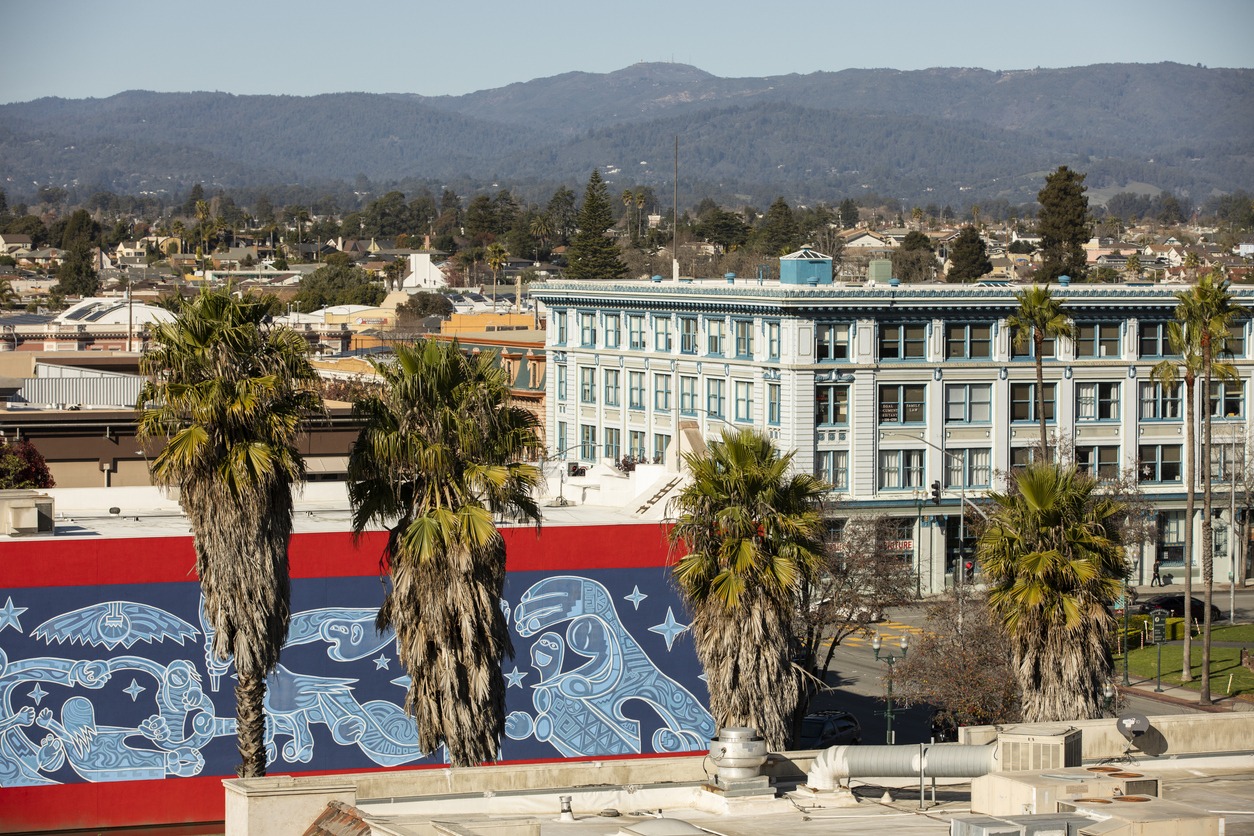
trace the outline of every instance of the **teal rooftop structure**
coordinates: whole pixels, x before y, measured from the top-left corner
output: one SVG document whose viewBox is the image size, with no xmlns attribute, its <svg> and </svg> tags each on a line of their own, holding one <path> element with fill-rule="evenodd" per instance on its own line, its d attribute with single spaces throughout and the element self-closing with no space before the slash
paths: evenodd
<svg viewBox="0 0 1254 836">
<path fill-rule="evenodd" d="M 780 282 L 786 285 L 831 285 L 833 281 L 832 258 L 809 248 L 803 248 L 795 252 L 780 257 Z"/>
</svg>

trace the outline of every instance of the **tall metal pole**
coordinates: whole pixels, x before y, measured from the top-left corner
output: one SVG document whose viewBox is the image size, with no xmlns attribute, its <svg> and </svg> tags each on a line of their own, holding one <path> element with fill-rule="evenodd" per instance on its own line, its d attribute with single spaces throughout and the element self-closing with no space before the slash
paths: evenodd
<svg viewBox="0 0 1254 836">
<path fill-rule="evenodd" d="M 1237 560 L 1237 548 L 1235 502 L 1237 480 L 1236 456 L 1236 432 L 1234 428 L 1231 444 L 1230 514 L 1228 532 L 1228 553 L 1230 565 L 1229 580 L 1230 589 L 1229 624 L 1234 624 L 1235 604 L 1235 595 Z"/>
</svg>

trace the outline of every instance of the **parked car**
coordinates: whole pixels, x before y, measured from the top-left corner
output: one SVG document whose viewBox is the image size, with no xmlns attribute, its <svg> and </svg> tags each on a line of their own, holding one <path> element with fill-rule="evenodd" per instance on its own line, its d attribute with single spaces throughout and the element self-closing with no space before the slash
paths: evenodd
<svg viewBox="0 0 1254 836">
<path fill-rule="evenodd" d="M 1140 602 L 1139 609 L 1140 613 L 1148 614 L 1157 609 L 1165 609 L 1172 617 L 1184 617 L 1184 594 L 1165 594 L 1151 597 Z M 1191 615 L 1200 620 L 1204 613 L 1204 602 L 1196 598 L 1191 598 Z M 1224 616 L 1217 606 L 1211 605 L 1211 619 L 1212 623 L 1220 621 Z"/>
<path fill-rule="evenodd" d="M 827 710 L 809 714 L 804 717 L 800 735 L 797 742 L 798 749 L 822 749 L 838 745 L 852 745 L 861 743 L 861 728 L 858 719 L 848 712 L 836 710 Z"/>
</svg>

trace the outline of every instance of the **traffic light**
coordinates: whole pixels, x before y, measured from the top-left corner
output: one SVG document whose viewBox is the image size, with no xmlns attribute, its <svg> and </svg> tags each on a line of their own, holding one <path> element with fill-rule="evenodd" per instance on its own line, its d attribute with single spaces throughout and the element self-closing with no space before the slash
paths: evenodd
<svg viewBox="0 0 1254 836">
<path fill-rule="evenodd" d="M 938 479 L 931 484 L 931 500 L 934 504 L 939 505 L 941 501 L 941 484 Z"/>
</svg>

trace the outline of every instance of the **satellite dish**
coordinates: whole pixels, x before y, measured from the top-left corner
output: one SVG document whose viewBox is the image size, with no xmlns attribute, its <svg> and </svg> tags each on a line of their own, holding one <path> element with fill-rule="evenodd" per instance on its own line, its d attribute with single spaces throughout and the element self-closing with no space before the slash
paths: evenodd
<svg viewBox="0 0 1254 836">
<path fill-rule="evenodd" d="M 1126 739 L 1131 740 L 1149 730 L 1150 723 L 1147 717 L 1138 713 L 1128 713 L 1120 715 L 1117 719 L 1117 726 L 1120 732 Z"/>
</svg>

